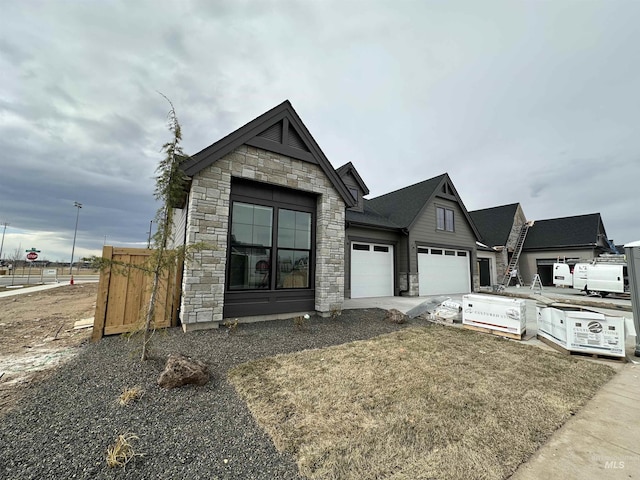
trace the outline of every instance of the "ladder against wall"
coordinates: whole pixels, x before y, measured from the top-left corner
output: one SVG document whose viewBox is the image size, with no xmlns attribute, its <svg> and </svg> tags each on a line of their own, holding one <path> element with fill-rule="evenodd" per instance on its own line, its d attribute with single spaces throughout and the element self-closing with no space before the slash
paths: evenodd
<svg viewBox="0 0 640 480">
<path fill-rule="evenodd" d="M 516 269 L 516 276 L 517 280 L 520 285 L 524 285 L 518 266 L 519 258 L 525 242 L 527 233 L 533 222 L 527 222 L 522 225 L 512 256 L 501 283 L 502 287 L 508 286 L 511 278 L 511 273 Z"/>
</svg>

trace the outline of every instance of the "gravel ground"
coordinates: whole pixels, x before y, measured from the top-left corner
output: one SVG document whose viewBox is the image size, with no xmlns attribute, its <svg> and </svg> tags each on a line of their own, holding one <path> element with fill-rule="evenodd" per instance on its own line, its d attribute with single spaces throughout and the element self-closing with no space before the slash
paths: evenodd
<svg viewBox="0 0 640 480">
<path fill-rule="evenodd" d="M 139 360 L 139 340 L 108 336 L 96 344 L 87 345 L 78 357 L 63 366 L 54 376 L 30 391 L 23 404 L 2 418 L 0 424 L 0 479 L 182 479 L 298 479 L 297 469 L 293 457 L 277 453 L 269 438 L 256 423 L 246 406 L 225 379 L 229 368 L 253 359 L 369 338 L 410 326 L 427 324 L 424 320 L 415 319 L 405 325 L 395 325 L 384 320 L 385 312 L 377 309 L 345 311 L 337 320 L 312 317 L 305 330 L 295 329 L 292 320 L 239 325 L 235 334 L 229 334 L 225 328 L 184 334 L 178 328 L 161 332 L 153 339 L 152 358 L 143 364 Z M 176 351 L 208 363 L 213 380 L 203 388 L 190 386 L 172 390 L 159 389 L 156 382 L 169 353 Z M 126 469 L 106 467 L 105 453 L 117 436 L 129 432 L 139 436 L 133 447 L 144 455 L 128 465 Z M 126 406 L 119 406 L 116 401 L 123 388 L 140 385 L 146 392 L 141 400 Z"/>
</svg>

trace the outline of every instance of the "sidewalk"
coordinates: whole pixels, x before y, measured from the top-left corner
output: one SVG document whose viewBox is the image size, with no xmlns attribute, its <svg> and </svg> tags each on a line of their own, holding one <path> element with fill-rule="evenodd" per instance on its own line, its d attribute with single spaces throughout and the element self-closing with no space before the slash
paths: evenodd
<svg viewBox="0 0 640 480">
<path fill-rule="evenodd" d="M 0 292 L 0 298 L 8 297 L 17 295 L 24 294 L 56 288 L 63 285 L 68 285 L 68 283 L 51 283 L 53 284 L 33 285 L 26 285 L 21 288 L 18 287 L 9 289 L 5 291 Z"/>
<path fill-rule="evenodd" d="M 621 367 L 617 375 L 608 383 L 572 418 L 556 432 L 546 444 L 537 451 L 529 461 L 522 465 L 510 479 L 515 480 L 561 479 L 566 480 L 595 480 L 640 479 L 640 366 L 633 364 L 627 364 Z"/>
<path fill-rule="evenodd" d="M 69 285 L 69 281 L 63 281 L 65 282 L 52 283 L 37 285 L 24 285 L 23 288 L 12 288 L 5 291 L 0 291 L 0 298 L 8 297 L 23 294 L 27 294 L 39 291 L 47 290 L 63 286 Z M 74 284 L 93 283 L 98 283 L 98 280 L 92 280 L 82 281 L 75 280 Z"/>
</svg>

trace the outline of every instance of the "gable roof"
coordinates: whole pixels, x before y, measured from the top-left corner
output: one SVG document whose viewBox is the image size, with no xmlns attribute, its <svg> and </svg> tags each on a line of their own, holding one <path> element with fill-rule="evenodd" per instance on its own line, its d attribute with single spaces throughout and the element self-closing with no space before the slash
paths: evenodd
<svg viewBox="0 0 640 480">
<path fill-rule="evenodd" d="M 598 245 L 599 234 L 604 235 L 606 245 L 606 233 L 599 213 L 543 220 L 536 221 L 529 229 L 524 245 L 524 250 L 531 249 L 565 247 L 588 247 L 592 248 Z"/>
<path fill-rule="evenodd" d="M 410 229 L 418 219 L 426 207 L 438 195 L 457 201 L 475 235 L 479 239 L 479 234 L 466 209 L 447 173 L 438 176 L 375 198 L 364 201 L 364 211 L 359 218 L 363 220 L 357 223 L 367 223 L 367 220 L 374 221 L 380 221 L 380 219 L 386 219 L 389 228 Z M 347 220 L 356 222 L 357 212 L 347 212 Z"/>
<path fill-rule="evenodd" d="M 368 206 L 388 218 L 393 222 L 403 228 L 409 228 L 427 203 L 434 195 L 438 188 L 445 178 L 447 174 L 443 174 L 438 176 L 371 199 L 365 202 Z"/>
<path fill-rule="evenodd" d="M 480 234 L 483 243 L 492 247 L 506 245 L 511 231 L 519 203 L 505 205 L 472 211 L 469 213 Z"/>
<path fill-rule="evenodd" d="M 351 174 L 360 188 L 363 192 L 363 196 L 369 194 L 369 190 L 354 166 L 351 161 L 340 167 L 335 170 L 342 179 L 346 174 Z"/>
<path fill-rule="evenodd" d="M 252 146 L 300 160 L 318 165 L 340 195 L 348 207 L 356 205 L 354 199 L 288 100 L 284 102 L 259 116 L 248 123 L 197 153 L 181 166 L 186 175 L 193 176 L 243 144 Z"/>
</svg>

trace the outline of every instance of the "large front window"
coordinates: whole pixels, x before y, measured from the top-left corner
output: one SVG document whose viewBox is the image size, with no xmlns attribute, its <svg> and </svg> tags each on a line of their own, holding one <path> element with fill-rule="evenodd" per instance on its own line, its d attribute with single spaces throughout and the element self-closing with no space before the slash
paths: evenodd
<svg viewBox="0 0 640 480">
<path fill-rule="evenodd" d="M 310 272 L 309 268 L 311 253 L 312 214 L 308 212 L 293 210 L 276 206 L 264 206 L 235 201 L 232 208 L 229 277 L 228 290 L 283 289 L 298 289 L 310 287 Z"/>
</svg>

